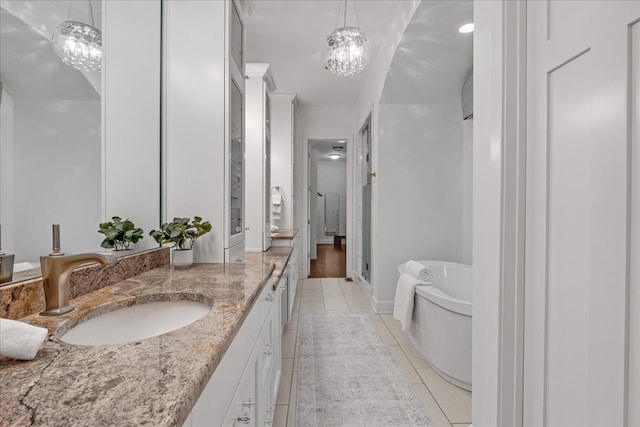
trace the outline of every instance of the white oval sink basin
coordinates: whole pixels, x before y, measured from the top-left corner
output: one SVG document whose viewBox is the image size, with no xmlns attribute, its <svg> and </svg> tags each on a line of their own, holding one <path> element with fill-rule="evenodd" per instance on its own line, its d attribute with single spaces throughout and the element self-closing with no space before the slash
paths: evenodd
<svg viewBox="0 0 640 427">
<path fill-rule="evenodd" d="M 124 308 L 98 316 L 80 324 L 70 330 L 60 338 L 64 342 L 79 345 L 94 346 L 125 343 L 153 337 L 179 329 L 192 323 L 204 316 L 210 311 L 211 306 L 200 302 L 181 300 L 183 301 L 174 301 L 150 302 Z"/>
</svg>

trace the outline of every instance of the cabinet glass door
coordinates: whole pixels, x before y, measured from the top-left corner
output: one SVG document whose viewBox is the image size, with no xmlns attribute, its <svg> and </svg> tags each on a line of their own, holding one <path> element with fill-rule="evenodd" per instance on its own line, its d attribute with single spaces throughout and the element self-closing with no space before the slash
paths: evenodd
<svg viewBox="0 0 640 427">
<path fill-rule="evenodd" d="M 230 237 L 243 234 L 244 194 L 244 148 L 243 95 L 235 82 L 231 78 L 230 93 L 230 132 L 229 155 L 229 208 L 229 221 L 230 225 L 229 232 Z M 232 241 L 232 245 L 236 243 Z"/>
<path fill-rule="evenodd" d="M 263 178 L 264 186 L 264 206 L 265 228 L 263 231 L 263 250 L 266 250 L 271 247 L 271 131 L 270 122 L 271 118 L 270 109 L 270 99 L 265 87 L 265 135 L 264 158 L 264 174 Z"/>
</svg>

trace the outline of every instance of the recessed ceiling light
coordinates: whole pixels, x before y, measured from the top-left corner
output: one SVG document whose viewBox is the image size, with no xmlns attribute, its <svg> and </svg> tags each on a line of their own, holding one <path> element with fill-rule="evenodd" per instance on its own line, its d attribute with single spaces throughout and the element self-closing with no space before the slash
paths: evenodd
<svg viewBox="0 0 640 427">
<path fill-rule="evenodd" d="M 463 25 L 459 28 L 459 32 L 462 33 L 470 33 L 474 31 L 474 23 L 468 23 Z"/>
<path fill-rule="evenodd" d="M 346 140 L 339 140 L 336 142 L 342 143 L 346 143 Z"/>
<path fill-rule="evenodd" d="M 336 153 L 333 153 L 329 155 L 330 158 L 334 160 L 335 160 L 341 157 L 340 155 Z"/>
</svg>

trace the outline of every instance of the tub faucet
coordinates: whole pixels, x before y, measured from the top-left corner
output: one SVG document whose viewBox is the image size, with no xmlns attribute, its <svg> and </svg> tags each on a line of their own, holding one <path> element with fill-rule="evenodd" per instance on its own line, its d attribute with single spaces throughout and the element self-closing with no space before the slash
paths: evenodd
<svg viewBox="0 0 640 427">
<path fill-rule="evenodd" d="M 60 315 L 74 310 L 74 307 L 68 305 L 69 300 L 70 282 L 70 277 L 75 267 L 85 263 L 95 261 L 104 265 L 113 264 L 117 261 L 114 254 L 89 253 L 72 255 L 63 255 L 55 252 L 51 254 L 40 258 L 46 306 L 46 310 L 39 314 L 46 316 L 51 316 Z"/>
</svg>

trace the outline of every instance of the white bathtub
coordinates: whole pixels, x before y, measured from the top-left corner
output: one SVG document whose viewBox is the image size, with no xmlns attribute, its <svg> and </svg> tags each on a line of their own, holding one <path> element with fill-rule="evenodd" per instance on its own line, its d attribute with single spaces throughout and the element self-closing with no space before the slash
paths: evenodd
<svg viewBox="0 0 640 427">
<path fill-rule="evenodd" d="M 417 261 L 433 270 L 433 283 L 429 286 L 417 286 L 412 321 L 407 331 L 407 335 L 411 342 L 432 368 L 448 381 L 467 390 L 471 391 L 472 341 L 472 269 L 469 265 L 438 261 Z M 399 267 L 400 273 L 405 272 L 402 265 Z"/>
</svg>

